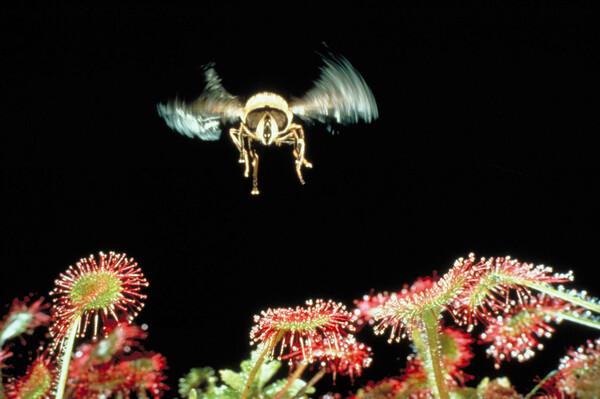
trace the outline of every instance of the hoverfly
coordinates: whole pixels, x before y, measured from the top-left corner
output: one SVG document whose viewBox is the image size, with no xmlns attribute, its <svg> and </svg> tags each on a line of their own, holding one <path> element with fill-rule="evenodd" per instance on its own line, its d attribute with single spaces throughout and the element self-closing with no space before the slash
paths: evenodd
<svg viewBox="0 0 600 399">
<path fill-rule="evenodd" d="M 305 158 L 305 133 L 302 125 L 296 122 L 297 119 L 307 122 L 319 122 L 327 124 L 336 123 L 343 125 L 362 121 L 369 123 L 378 117 L 378 109 L 372 92 L 356 69 L 343 57 L 329 54 L 323 57 L 323 65 L 320 69 L 320 74 L 313 86 L 304 96 L 292 99 L 289 103 L 280 95 L 270 92 L 260 92 L 249 97 L 244 104 L 239 97 L 227 92 L 215 70 L 213 63 L 207 65 L 204 70 L 206 86 L 199 98 L 189 102 L 176 99 L 157 106 L 158 112 L 170 128 L 191 138 L 198 138 L 208 141 L 214 141 L 220 139 L 222 126 L 237 124 L 239 126 L 230 128 L 229 134 L 239 153 L 239 163 L 243 164 L 245 177 L 252 175 L 252 187 L 251 194 L 258 195 L 258 167 L 259 157 L 256 150 L 256 145 L 271 146 L 291 145 L 294 158 L 296 174 L 303 185 L 302 167 L 311 168 L 312 164 Z"/>
</svg>

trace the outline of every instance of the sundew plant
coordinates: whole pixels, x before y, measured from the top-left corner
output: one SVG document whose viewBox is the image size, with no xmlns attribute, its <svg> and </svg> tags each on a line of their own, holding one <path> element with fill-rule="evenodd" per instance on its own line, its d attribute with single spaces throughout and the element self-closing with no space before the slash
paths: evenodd
<svg viewBox="0 0 600 399">
<path fill-rule="evenodd" d="M 388 292 L 366 294 L 350 307 L 332 300 L 312 299 L 297 307 L 269 308 L 254 316 L 254 324 L 249 333 L 251 346 L 249 358 L 241 362 L 239 370 L 215 370 L 206 365 L 199 365 L 180 378 L 178 386 L 166 386 L 167 360 L 161 354 L 145 350 L 140 343 L 146 336 L 145 328 L 134 324 L 135 317 L 142 308 L 148 283 L 136 262 L 122 254 L 110 253 L 82 259 L 59 275 L 50 294 L 53 300 L 27 298 L 14 300 L 0 324 L 0 398 L 155 398 L 166 397 L 219 399 L 378 398 L 600 398 L 600 338 L 569 349 L 562 358 L 556 358 L 556 369 L 532 383 L 529 392 L 517 392 L 508 376 L 492 379 L 484 375 L 469 375 L 464 370 L 474 357 L 472 345 L 483 345 L 497 370 L 507 361 L 526 362 L 543 348 L 542 340 L 549 339 L 560 322 L 576 323 L 594 329 L 600 329 L 600 303 L 586 292 L 567 287 L 575 280 L 571 272 L 554 272 L 550 267 L 523 262 L 507 257 L 476 258 L 474 254 L 458 259 L 445 274 L 420 278 L 411 284 L 400 282 Z M 377 359 L 365 339 L 372 339 L 386 339 L 390 345 L 410 345 L 412 352 L 402 370 L 385 370 L 380 380 L 364 381 L 361 374 Z M 24 375 L 13 375 L 10 366 L 18 348 L 13 341 L 25 339 L 36 330 L 46 328 L 47 343 L 31 361 Z M 334 381 L 346 377 L 354 383 L 355 393 L 336 393 Z M 317 382 L 320 392 L 330 392 L 320 396 L 315 393 Z M 370 329 L 376 334 L 362 334 Z"/>
</svg>

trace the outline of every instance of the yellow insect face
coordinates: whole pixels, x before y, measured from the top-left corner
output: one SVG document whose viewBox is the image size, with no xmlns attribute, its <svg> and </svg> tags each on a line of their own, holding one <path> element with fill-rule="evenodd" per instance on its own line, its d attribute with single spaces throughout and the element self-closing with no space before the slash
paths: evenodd
<svg viewBox="0 0 600 399">
<path fill-rule="evenodd" d="M 281 135 L 287 133 L 292 120 L 293 116 L 285 100 L 280 96 L 273 93 L 260 93 L 251 97 L 247 102 L 245 108 L 245 115 L 243 121 L 251 136 L 252 135 L 264 145 L 270 145 L 277 142 Z"/>
<path fill-rule="evenodd" d="M 277 139 L 280 133 L 284 132 L 289 124 L 286 114 L 280 110 L 268 108 L 262 108 L 264 109 L 253 110 L 246 118 L 246 125 L 259 139 L 263 145 L 270 145 Z"/>
</svg>

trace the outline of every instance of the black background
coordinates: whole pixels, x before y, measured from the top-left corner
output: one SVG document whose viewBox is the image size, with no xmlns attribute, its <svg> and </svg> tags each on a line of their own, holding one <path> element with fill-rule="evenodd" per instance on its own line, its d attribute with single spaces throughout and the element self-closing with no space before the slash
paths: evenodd
<svg viewBox="0 0 600 399">
<path fill-rule="evenodd" d="M 308 298 L 331 298 L 349 304 L 371 290 L 394 290 L 436 270 L 443 274 L 457 257 L 473 252 L 480 256 L 511 255 L 521 260 L 552 265 L 559 271 L 575 270 L 577 286 L 597 295 L 598 202 L 597 121 L 600 80 L 600 8 L 593 2 L 400 2 L 393 6 L 368 2 L 320 5 L 284 2 L 231 4 L 198 1 L 118 5 L 30 4 L 3 10 L 0 27 L 2 120 L 0 149 L 1 237 L 0 302 L 7 303 L 30 292 L 46 295 L 58 274 L 80 258 L 99 251 L 125 252 L 138 261 L 150 283 L 146 307 L 136 320 L 150 325 L 146 348 L 163 353 L 169 361 L 170 398 L 176 395 L 176 380 L 192 367 L 236 368 L 247 355 L 252 316 L 265 308 L 300 305 Z M 251 181 L 243 178 L 236 151 L 226 134 L 218 143 L 192 140 L 172 132 L 156 114 L 156 104 L 178 95 L 194 97 L 204 88 L 200 66 L 213 60 L 227 90 L 243 96 L 270 89 L 288 97 L 304 93 L 319 74 L 321 41 L 350 60 L 373 90 L 381 116 L 375 123 L 344 127 L 334 136 L 319 125 L 307 126 L 307 157 L 315 167 L 305 172 L 306 186 L 297 183 L 289 148 L 266 150 L 261 159 L 259 198 L 249 196 Z M 485 375 L 509 375 L 526 394 L 534 378 L 553 369 L 568 347 L 580 345 L 597 333 L 564 323 L 535 360 L 495 371 L 481 347 L 470 371 L 478 381 Z M 375 348 L 374 363 L 352 389 L 372 380 L 398 374 L 410 349 L 406 343 L 390 345 L 367 329 L 357 337 Z M 334 389 L 345 394 L 350 387 L 342 376 Z M 318 386 L 320 394 L 332 389 L 328 376 Z"/>
</svg>

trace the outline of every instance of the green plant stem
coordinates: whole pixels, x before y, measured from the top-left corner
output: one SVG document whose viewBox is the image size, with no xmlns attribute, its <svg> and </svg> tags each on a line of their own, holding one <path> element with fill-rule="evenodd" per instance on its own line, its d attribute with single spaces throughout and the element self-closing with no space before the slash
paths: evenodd
<svg viewBox="0 0 600 399">
<path fill-rule="evenodd" d="M 303 387 L 299 391 L 294 397 L 293 399 L 296 399 L 301 397 L 304 393 L 318 382 L 326 373 L 326 368 L 321 368 L 318 373 L 314 375 L 308 383 Z"/>
<path fill-rule="evenodd" d="M 423 353 L 420 353 L 423 359 L 428 378 L 429 383 L 432 389 L 434 396 L 443 399 L 449 399 L 449 395 L 447 389 L 441 361 L 438 316 L 432 311 L 425 311 L 422 315 L 422 320 L 424 329 L 423 344 Z"/>
<path fill-rule="evenodd" d="M 525 396 L 525 399 L 528 399 L 534 394 L 543 386 L 545 382 L 555 375 L 558 371 L 559 370 L 554 370 L 549 373 Z"/>
<path fill-rule="evenodd" d="M 244 389 L 241 394 L 240 399 L 246 399 L 248 395 L 252 385 L 257 373 L 261 366 L 264 360 L 266 355 L 272 351 L 275 346 L 284 335 L 285 331 L 281 330 L 268 346 L 266 344 L 250 373 L 246 382 Z"/>
<path fill-rule="evenodd" d="M 61 366 L 57 379 L 58 382 L 56 390 L 56 395 L 55 399 L 62 399 L 64 394 L 69 368 L 74 342 L 80 323 L 80 318 L 76 318 L 69 328 L 67 335 L 66 341 L 63 343 L 63 347 L 61 349 L 60 361 L 59 362 Z"/>
<path fill-rule="evenodd" d="M 600 304 L 586 300 L 575 295 L 569 294 L 567 292 L 559 290 L 549 285 L 528 282 L 523 284 L 530 288 L 531 288 L 551 296 L 554 297 L 559 298 L 595 312 L 600 314 Z"/>
<path fill-rule="evenodd" d="M 298 366 L 294 372 L 291 377 L 289 377 L 287 382 L 286 384 L 282 389 L 282 390 L 275 395 L 274 399 L 280 399 L 288 390 L 292 385 L 294 381 L 298 379 L 304 371 L 308 365 L 308 363 L 303 363 L 299 366 Z"/>
<path fill-rule="evenodd" d="M 552 313 L 558 318 L 572 322 L 592 328 L 600 329 L 600 320 L 596 320 L 583 317 L 574 315 L 573 314 L 560 311 L 557 311 Z"/>
</svg>

